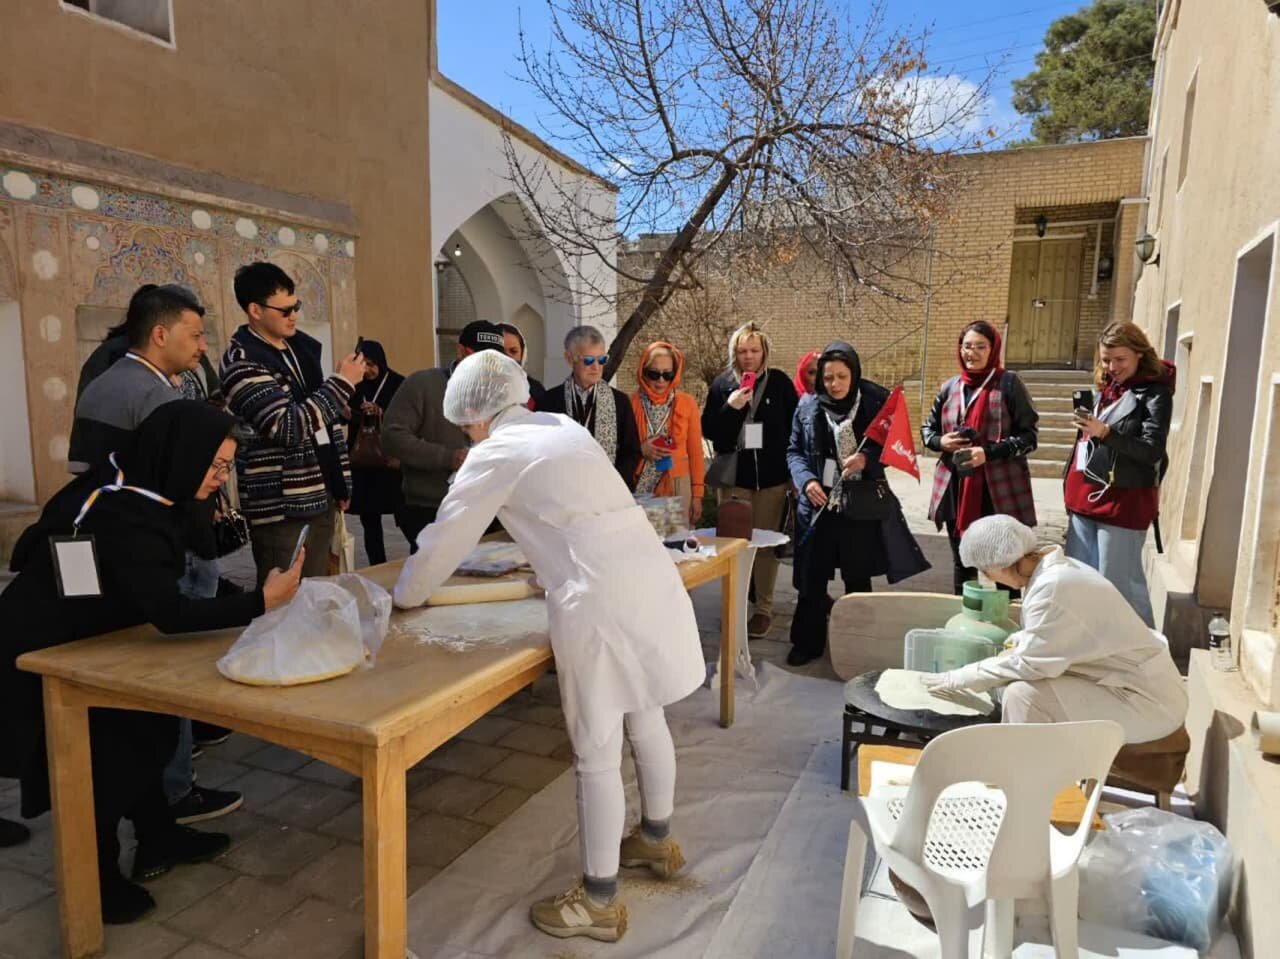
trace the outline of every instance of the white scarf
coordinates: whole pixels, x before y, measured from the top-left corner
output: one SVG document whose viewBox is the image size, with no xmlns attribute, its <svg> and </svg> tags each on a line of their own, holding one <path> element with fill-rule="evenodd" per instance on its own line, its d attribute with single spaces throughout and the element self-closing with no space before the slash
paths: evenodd
<svg viewBox="0 0 1280 959">
<path fill-rule="evenodd" d="M 618 442 L 617 425 L 617 411 L 611 387 L 602 381 L 588 390 L 579 390 L 571 375 L 564 383 L 564 394 L 566 410 L 569 415 L 590 431 L 612 462 L 616 462 Z M 579 404 L 583 409 L 582 419 L 578 415 Z"/>
</svg>

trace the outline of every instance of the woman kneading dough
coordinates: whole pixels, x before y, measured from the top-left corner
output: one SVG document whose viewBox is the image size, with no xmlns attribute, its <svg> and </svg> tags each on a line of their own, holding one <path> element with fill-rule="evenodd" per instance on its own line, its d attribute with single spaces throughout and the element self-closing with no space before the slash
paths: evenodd
<svg viewBox="0 0 1280 959">
<path fill-rule="evenodd" d="M 583 936 L 615 942 L 626 931 L 626 907 L 616 899 L 618 865 L 647 867 L 662 879 L 673 875 L 685 862 L 668 828 L 674 802 L 675 752 L 662 707 L 688 696 L 707 675 L 692 606 L 675 566 L 622 479 L 593 436 L 566 416 L 528 411 L 528 382 L 519 364 L 499 352 L 485 351 L 463 358 L 450 377 L 444 397 L 444 417 L 464 429 L 473 445 L 440 507 L 436 521 L 419 534 L 417 552 L 407 560 L 394 590 L 396 606 L 421 606 L 475 546 L 495 515 L 526 555 L 547 592 L 548 619 L 564 713 L 575 754 L 583 881 L 568 892 L 533 904 L 530 918 L 539 929 L 557 937 Z M 625 798 L 620 768 L 624 729 L 634 754 L 642 803 L 641 826 L 624 840 Z"/>
<path fill-rule="evenodd" d="M 1006 514 L 977 519 L 966 531 L 959 545 L 962 563 L 981 570 L 996 583 L 1024 591 L 1021 629 L 1009 637 L 1011 651 L 957 669 L 924 678 L 925 686 L 944 698 L 950 690 L 984 691 L 1003 686 L 1002 709 L 1004 723 L 1059 722 L 1111 719 L 1123 726 L 1127 743 L 1150 742 L 1171 734 L 1184 723 L 1188 702 L 1184 686 L 1163 636 L 1146 626 L 1119 590 L 1093 568 L 1067 557 L 1059 546 L 1039 546 L 1034 531 Z"/>
</svg>

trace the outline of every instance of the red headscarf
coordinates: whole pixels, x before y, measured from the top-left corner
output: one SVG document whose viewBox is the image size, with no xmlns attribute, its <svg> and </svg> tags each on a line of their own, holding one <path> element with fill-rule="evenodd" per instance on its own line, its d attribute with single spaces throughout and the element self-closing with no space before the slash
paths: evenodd
<svg viewBox="0 0 1280 959">
<path fill-rule="evenodd" d="M 959 341 L 957 345 L 957 355 L 962 383 L 965 387 L 978 389 L 978 395 L 972 399 L 961 425 L 973 428 L 980 436 L 977 446 L 986 443 L 987 415 L 988 404 L 999 388 L 1004 369 L 1001 364 L 1002 352 L 1002 339 L 999 331 L 991 324 L 988 331 L 974 330 L 992 343 L 986 366 L 979 370 L 970 370 L 964 364 Z M 956 520 L 957 535 L 961 535 L 971 523 L 982 517 L 986 480 L 986 468 L 979 468 L 960 480 L 960 491 Z"/>
<path fill-rule="evenodd" d="M 802 397 L 808 393 L 816 392 L 807 383 L 805 377 L 806 368 L 811 364 L 815 364 L 822 351 L 818 350 L 812 350 L 802 356 L 797 365 L 796 375 L 793 382 L 798 396 Z"/>
</svg>

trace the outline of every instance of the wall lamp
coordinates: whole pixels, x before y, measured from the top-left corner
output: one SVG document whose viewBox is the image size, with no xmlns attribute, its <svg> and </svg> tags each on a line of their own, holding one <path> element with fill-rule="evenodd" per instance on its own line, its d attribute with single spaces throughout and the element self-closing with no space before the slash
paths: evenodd
<svg viewBox="0 0 1280 959">
<path fill-rule="evenodd" d="M 1135 247 L 1139 258 L 1143 263 L 1158 267 L 1159 261 L 1159 256 L 1156 252 L 1157 238 L 1149 233 L 1145 233 L 1135 241 Z"/>
</svg>

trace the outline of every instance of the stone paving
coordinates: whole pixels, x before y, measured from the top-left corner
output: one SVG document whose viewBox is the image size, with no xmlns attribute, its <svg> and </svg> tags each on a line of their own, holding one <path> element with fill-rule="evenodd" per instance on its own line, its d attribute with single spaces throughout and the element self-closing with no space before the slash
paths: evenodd
<svg viewBox="0 0 1280 959">
<path fill-rule="evenodd" d="M 180 867 L 149 885 L 159 908 L 140 923 L 106 929 L 107 956 L 134 959 L 272 959 L 290 953 L 314 959 L 357 959 L 362 953 L 362 879 L 360 790 L 357 778 L 286 749 L 235 733 L 227 743 L 207 749 L 195 765 L 201 785 L 239 790 L 246 796 L 242 810 L 202 826 L 231 834 L 233 849 L 216 863 Z M 410 771 L 408 778 L 408 886 L 415 891 L 571 765 L 571 755 L 554 676 L 546 676 L 473 724 Z M 0 851 L 0 958 L 39 959 L 61 955 L 48 814 L 29 823 L 34 838 L 22 846 Z M 922 484 L 896 473 L 891 479 L 909 520 L 934 568 L 899 587 L 927 591 L 950 591 L 950 547 L 925 518 L 932 468 L 927 462 Z M 786 636 L 795 601 L 788 564 L 780 572 L 773 630 L 768 637 L 751 642 L 753 658 L 785 667 Z M 1034 480 L 1044 538 L 1060 541 L 1065 522 L 1057 480 Z M 697 589 L 694 598 L 708 659 L 716 655 L 719 630 L 718 586 Z M 0 817 L 17 818 L 18 786 L 0 778 Z M 245 551 L 227 564 L 228 576 L 251 582 L 252 564 Z M 408 553 L 403 536 L 387 521 L 386 543 L 392 559 Z M 835 678 L 826 658 L 794 671 Z M 351 528 L 360 540 L 358 520 Z"/>
</svg>

